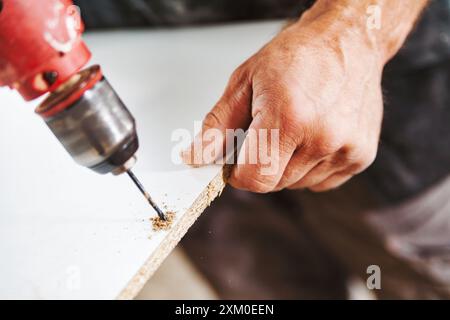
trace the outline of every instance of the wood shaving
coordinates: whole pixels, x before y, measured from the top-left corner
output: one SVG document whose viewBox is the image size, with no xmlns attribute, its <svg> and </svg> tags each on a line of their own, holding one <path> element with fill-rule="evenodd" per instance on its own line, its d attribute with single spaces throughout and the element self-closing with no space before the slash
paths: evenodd
<svg viewBox="0 0 450 320">
<path fill-rule="evenodd" d="M 162 220 L 159 216 L 150 218 L 151 223 L 152 221 L 153 230 L 156 231 L 164 230 L 168 230 L 171 226 L 175 217 L 175 212 L 171 211 L 167 211 L 165 214 L 166 216 L 166 220 Z"/>
<path fill-rule="evenodd" d="M 196 199 L 192 205 L 184 210 L 180 209 L 177 213 L 179 215 L 177 223 L 172 226 L 168 232 L 168 239 L 159 244 L 157 248 L 151 254 L 145 263 L 118 296 L 118 299 L 133 299 L 141 290 L 144 285 L 184 235 L 189 228 L 203 211 L 222 191 L 230 174 L 231 164 L 224 167 L 223 171 L 218 173 Z"/>
</svg>

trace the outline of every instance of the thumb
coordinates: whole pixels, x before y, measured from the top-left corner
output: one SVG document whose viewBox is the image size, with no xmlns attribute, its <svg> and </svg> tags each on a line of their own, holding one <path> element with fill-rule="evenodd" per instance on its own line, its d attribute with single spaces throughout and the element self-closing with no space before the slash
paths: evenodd
<svg viewBox="0 0 450 320">
<path fill-rule="evenodd" d="M 195 166 L 210 164 L 218 160 L 222 160 L 224 155 L 226 136 L 226 129 L 247 128 L 251 121 L 251 103 L 252 91 L 249 79 L 244 71 L 237 69 L 230 78 L 224 93 L 220 99 L 204 119 L 202 123 L 202 128 L 195 138 L 191 145 L 180 154 L 184 163 Z"/>
</svg>

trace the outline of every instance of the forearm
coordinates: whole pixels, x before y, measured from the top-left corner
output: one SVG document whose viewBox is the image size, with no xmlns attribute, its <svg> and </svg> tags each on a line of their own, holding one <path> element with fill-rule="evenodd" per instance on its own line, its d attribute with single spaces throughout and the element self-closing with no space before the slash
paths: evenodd
<svg viewBox="0 0 450 320">
<path fill-rule="evenodd" d="M 308 23 L 314 20 L 322 20 L 324 29 L 331 31 L 335 30 L 338 33 L 347 33 L 356 34 L 365 41 L 367 45 L 377 50 L 383 63 L 387 62 L 390 59 L 396 54 L 413 28 L 416 21 L 427 4 L 429 0 L 318 0 L 314 6 L 306 13 L 298 23 L 301 24 L 305 21 Z"/>
</svg>

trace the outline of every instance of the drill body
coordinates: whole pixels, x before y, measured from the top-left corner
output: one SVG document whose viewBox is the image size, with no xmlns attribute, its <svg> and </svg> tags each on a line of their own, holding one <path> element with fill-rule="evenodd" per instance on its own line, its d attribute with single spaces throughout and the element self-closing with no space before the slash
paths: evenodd
<svg viewBox="0 0 450 320">
<path fill-rule="evenodd" d="M 76 162 L 99 173 L 110 173 L 119 174 L 131 168 L 135 161 L 135 154 L 138 148 L 135 120 L 103 75 L 100 67 L 96 65 L 82 70 L 90 58 L 91 54 L 81 37 L 84 27 L 80 17 L 79 9 L 69 0 L 0 0 L 0 86 L 7 86 L 19 92 L 25 100 L 32 100 L 47 93 L 46 99 L 34 110 L 39 114 Z"/>
</svg>

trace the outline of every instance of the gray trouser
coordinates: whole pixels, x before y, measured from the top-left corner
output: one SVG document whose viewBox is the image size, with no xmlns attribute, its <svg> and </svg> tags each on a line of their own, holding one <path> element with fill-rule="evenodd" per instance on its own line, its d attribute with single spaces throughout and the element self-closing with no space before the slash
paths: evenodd
<svg viewBox="0 0 450 320">
<path fill-rule="evenodd" d="M 372 291 L 380 298 L 450 298 L 450 176 L 417 197 L 395 206 L 383 206 L 373 197 L 369 182 L 364 175 L 355 178 L 339 189 L 331 192 L 316 194 L 305 191 L 285 191 L 274 194 L 259 195 L 228 188 L 221 197 L 204 214 L 183 241 L 184 247 L 194 262 L 205 275 L 223 298 L 303 298 L 320 299 L 347 298 L 347 284 L 350 277 L 359 276 L 366 282 L 368 265 L 378 265 L 381 271 L 381 289 Z"/>
</svg>

